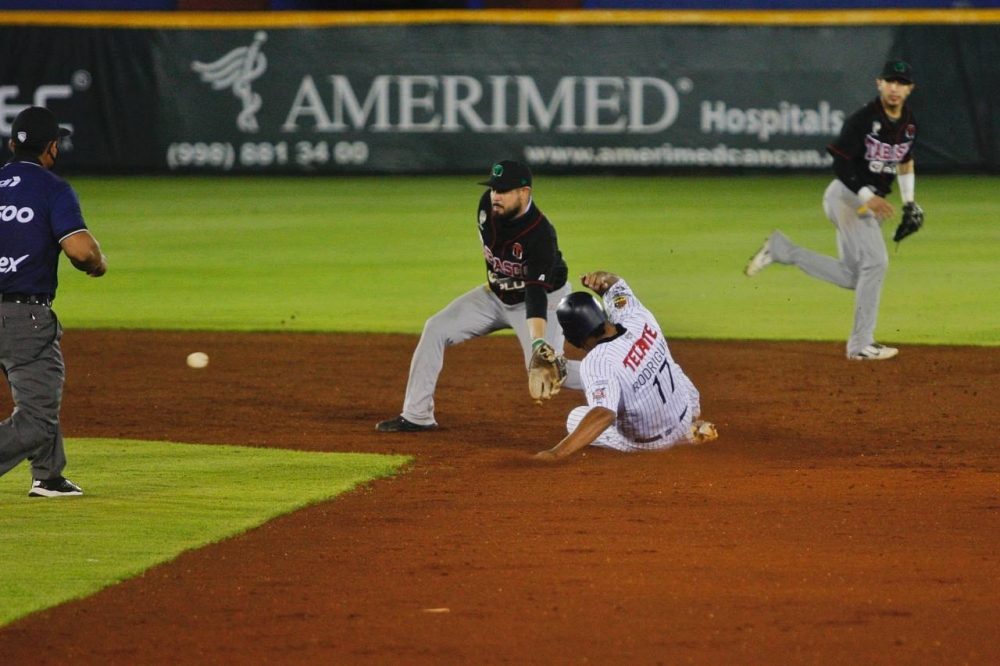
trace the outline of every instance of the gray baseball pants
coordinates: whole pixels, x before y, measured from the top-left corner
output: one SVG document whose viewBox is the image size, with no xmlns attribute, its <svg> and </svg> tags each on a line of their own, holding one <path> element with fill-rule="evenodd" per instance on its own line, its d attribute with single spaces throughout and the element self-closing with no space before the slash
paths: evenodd
<svg viewBox="0 0 1000 666">
<path fill-rule="evenodd" d="M 55 314 L 47 306 L 10 303 L 0 303 L 0 365 L 7 379 L 15 407 L 11 416 L 0 424 L 0 477 L 26 459 L 30 460 L 33 479 L 47 480 L 60 477 L 66 465 L 66 459 L 59 417 L 65 376 L 65 367 L 59 343 L 62 333 L 61 326 Z"/>
<path fill-rule="evenodd" d="M 506 305 L 495 296 L 486 285 L 481 285 L 451 302 L 442 310 L 427 320 L 412 359 L 402 415 L 408 421 L 422 425 L 434 425 L 434 395 L 438 378 L 443 367 L 445 348 L 501 330 L 513 329 L 522 347 L 526 369 L 530 361 L 533 341 L 528 331 L 524 304 Z M 564 287 L 549 294 L 546 333 L 546 339 L 559 355 L 564 351 L 564 336 L 556 316 L 556 308 L 560 300 L 571 291 L 568 283 Z M 580 390 L 582 386 L 578 361 L 567 361 L 568 376 L 564 387 Z"/>
<path fill-rule="evenodd" d="M 835 179 L 826 189 L 823 200 L 824 211 L 836 228 L 839 258 L 834 258 L 797 246 L 778 230 L 772 233 L 770 253 L 775 262 L 788 265 L 796 265 L 807 274 L 838 286 L 855 291 L 854 325 L 847 343 L 847 355 L 854 355 L 873 343 L 882 288 L 888 265 L 888 253 L 879 222 L 871 212 L 859 213 L 862 204 L 858 197 L 840 181 Z"/>
</svg>

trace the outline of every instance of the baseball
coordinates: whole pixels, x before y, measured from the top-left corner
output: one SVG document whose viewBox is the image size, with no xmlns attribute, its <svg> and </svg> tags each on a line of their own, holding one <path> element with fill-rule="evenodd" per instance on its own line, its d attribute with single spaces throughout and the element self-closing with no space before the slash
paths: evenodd
<svg viewBox="0 0 1000 666">
<path fill-rule="evenodd" d="M 206 367 L 208 365 L 209 359 L 208 355 L 203 352 L 195 352 L 188 355 L 187 360 L 187 364 L 189 367 L 198 369 Z"/>
</svg>

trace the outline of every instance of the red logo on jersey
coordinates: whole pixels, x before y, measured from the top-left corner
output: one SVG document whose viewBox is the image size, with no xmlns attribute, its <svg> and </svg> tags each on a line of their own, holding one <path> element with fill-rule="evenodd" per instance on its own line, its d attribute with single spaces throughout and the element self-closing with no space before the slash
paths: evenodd
<svg viewBox="0 0 1000 666">
<path fill-rule="evenodd" d="M 646 324 L 641 336 L 638 341 L 634 343 L 632 347 L 623 359 L 623 365 L 633 370 L 637 370 L 658 336 L 656 331 Z"/>
<path fill-rule="evenodd" d="M 515 259 L 520 260 L 523 258 L 523 248 L 519 243 L 515 243 L 512 248 L 512 253 Z"/>
<path fill-rule="evenodd" d="M 518 278 L 524 277 L 526 269 L 525 264 L 504 260 L 495 256 L 489 247 L 484 245 L 483 248 L 485 257 L 491 271 L 499 275 Z"/>
<path fill-rule="evenodd" d="M 866 153 L 864 158 L 868 161 L 893 162 L 900 162 L 909 150 L 913 142 L 911 141 L 900 144 L 888 144 L 880 141 L 876 138 L 869 135 L 865 137 Z"/>
<path fill-rule="evenodd" d="M 624 308 L 627 304 L 627 298 L 624 296 L 618 296 L 613 299 L 613 305 L 616 309 L 620 309 Z"/>
</svg>

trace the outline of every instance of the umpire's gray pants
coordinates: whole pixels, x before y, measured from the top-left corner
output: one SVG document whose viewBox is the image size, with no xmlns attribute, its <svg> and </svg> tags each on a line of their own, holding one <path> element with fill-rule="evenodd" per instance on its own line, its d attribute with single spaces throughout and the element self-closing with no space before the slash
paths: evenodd
<svg viewBox="0 0 1000 666">
<path fill-rule="evenodd" d="M 854 325 L 847 343 L 847 355 L 854 355 L 873 343 L 882 288 L 888 265 L 888 253 L 879 222 L 871 212 L 857 213 L 862 204 L 858 197 L 836 178 L 825 191 L 823 202 L 825 212 L 836 228 L 839 258 L 830 257 L 797 246 L 778 230 L 771 235 L 771 256 L 776 263 L 797 265 L 803 272 L 828 282 L 855 291 Z"/>
<path fill-rule="evenodd" d="M 66 461 L 59 418 L 65 374 L 65 368 L 59 342 L 62 330 L 57 318 L 50 308 L 40 305 L 0 303 L 0 365 L 7 379 L 15 407 L 11 416 L 0 424 L 0 475 L 4 474 L 26 459 L 31 460 L 32 478 L 45 480 L 61 477 Z"/>
<path fill-rule="evenodd" d="M 402 416 L 410 422 L 423 425 L 434 425 L 434 395 L 438 378 L 443 367 L 445 348 L 501 330 L 513 328 L 522 347 L 526 368 L 530 361 L 533 341 L 527 328 L 525 304 L 505 305 L 483 284 L 456 299 L 426 322 L 419 342 L 412 358 Z M 564 351 L 564 336 L 556 316 L 556 308 L 560 300 L 571 291 L 568 284 L 549 294 L 546 331 L 545 338 L 559 355 Z M 578 361 L 568 361 L 566 388 L 582 389 Z"/>
</svg>

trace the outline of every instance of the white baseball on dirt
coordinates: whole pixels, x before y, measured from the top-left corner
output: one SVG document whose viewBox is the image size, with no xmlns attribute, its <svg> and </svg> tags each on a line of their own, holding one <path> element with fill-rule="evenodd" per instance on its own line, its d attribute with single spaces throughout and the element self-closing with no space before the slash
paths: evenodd
<svg viewBox="0 0 1000 666">
<path fill-rule="evenodd" d="M 189 367 L 199 369 L 204 368 L 208 365 L 209 359 L 208 355 L 203 352 L 193 352 L 187 356 L 187 364 Z"/>
</svg>

